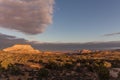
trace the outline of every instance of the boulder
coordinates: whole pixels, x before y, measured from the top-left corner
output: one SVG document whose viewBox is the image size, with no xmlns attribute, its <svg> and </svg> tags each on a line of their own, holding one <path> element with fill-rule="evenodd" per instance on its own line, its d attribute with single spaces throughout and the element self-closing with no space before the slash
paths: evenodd
<svg viewBox="0 0 120 80">
<path fill-rule="evenodd" d="M 120 68 L 111 68 L 110 71 L 110 76 L 114 77 L 112 78 L 117 78 L 119 73 L 120 73 Z"/>
</svg>

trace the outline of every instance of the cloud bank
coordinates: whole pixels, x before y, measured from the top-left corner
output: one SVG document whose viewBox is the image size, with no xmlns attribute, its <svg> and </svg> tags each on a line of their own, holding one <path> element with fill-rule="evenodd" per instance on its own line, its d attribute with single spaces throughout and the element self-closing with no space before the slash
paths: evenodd
<svg viewBox="0 0 120 80">
<path fill-rule="evenodd" d="M 116 33 L 106 34 L 103 36 L 111 36 L 120 35 L 120 32 L 118 32 Z"/>
<path fill-rule="evenodd" d="M 48 25 L 52 23 L 52 20 L 54 0 L 0 0 L 0 27 L 7 28 L 19 31 L 20 32 L 22 32 L 28 34 L 33 34 L 31 35 L 42 33 Z"/>
<path fill-rule="evenodd" d="M 87 49 L 96 50 L 96 49 L 98 50 L 103 49 L 107 49 L 120 48 L 120 41 L 115 41 L 101 42 L 93 43 L 95 42 L 83 43 L 39 43 L 32 41 L 34 42 L 31 42 L 22 38 L 18 38 L 16 37 L 3 34 L 0 33 L 0 49 L 1 49 L 11 46 L 15 44 L 30 44 L 35 48 L 40 50 L 44 50 L 57 51 L 65 51 L 74 50 Z"/>
<path fill-rule="evenodd" d="M 0 49 L 7 48 L 5 47 L 11 46 L 15 44 L 20 44 L 18 43 L 23 44 L 28 43 L 28 41 L 22 38 L 17 38 L 17 37 L 4 34 L 1 34 L 0 32 Z"/>
</svg>

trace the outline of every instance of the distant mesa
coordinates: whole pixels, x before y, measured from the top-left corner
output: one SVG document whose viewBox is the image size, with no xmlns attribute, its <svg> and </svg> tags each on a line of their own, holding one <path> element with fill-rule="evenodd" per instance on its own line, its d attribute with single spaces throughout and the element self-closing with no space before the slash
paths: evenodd
<svg viewBox="0 0 120 80">
<path fill-rule="evenodd" d="M 82 54 L 86 54 L 94 52 L 92 50 L 84 49 L 82 50 L 78 50 L 74 53 Z"/>
<path fill-rule="evenodd" d="M 82 54 L 89 53 L 93 52 L 90 50 L 84 49 L 79 52 Z"/>
<path fill-rule="evenodd" d="M 8 52 L 18 52 L 25 53 L 23 52 L 28 53 L 40 53 L 40 51 L 33 48 L 31 45 L 27 44 L 18 44 L 14 45 L 14 46 L 3 49 L 3 51 Z"/>
</svg>

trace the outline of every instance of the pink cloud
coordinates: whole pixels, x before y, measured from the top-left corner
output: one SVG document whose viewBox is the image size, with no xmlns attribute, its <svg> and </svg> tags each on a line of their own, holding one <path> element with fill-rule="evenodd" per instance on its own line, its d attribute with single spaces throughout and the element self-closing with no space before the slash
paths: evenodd
<svg viewBox="0 0 120 80">
<path fill-rule="evenodd" d="M 32 35 L 42 33 L 48 25 L 52 23 L 52 19 L 53 11 L 54 0 L 0 0 L 0 27 L 16 30 L 20 32 L 22 32 L 28 34 L 34 34 Z"/>
</svg>

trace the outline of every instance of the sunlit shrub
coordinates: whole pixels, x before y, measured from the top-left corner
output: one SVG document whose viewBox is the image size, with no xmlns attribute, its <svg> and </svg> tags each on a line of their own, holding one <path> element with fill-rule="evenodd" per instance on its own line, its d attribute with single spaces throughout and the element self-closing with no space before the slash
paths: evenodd
<svg viewBox="0 0 120 80">
<path fill-rule="evenodd" d="M 104 67 L 109 68 L 113 65 L 109 62 L 105 61 L 104 63 Z"/>
</svg>

